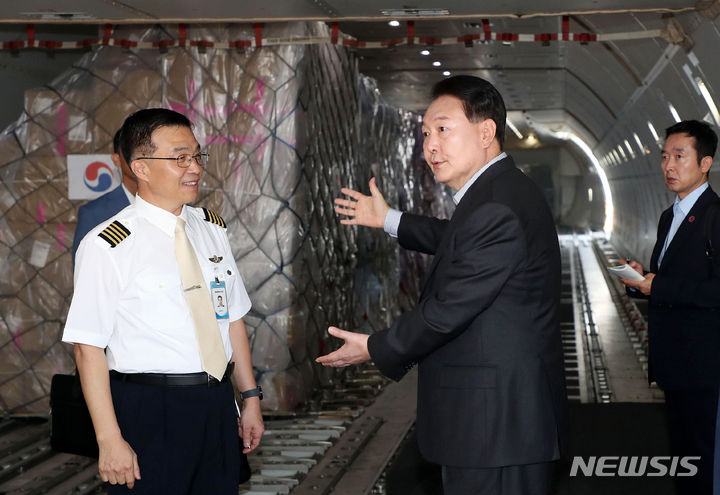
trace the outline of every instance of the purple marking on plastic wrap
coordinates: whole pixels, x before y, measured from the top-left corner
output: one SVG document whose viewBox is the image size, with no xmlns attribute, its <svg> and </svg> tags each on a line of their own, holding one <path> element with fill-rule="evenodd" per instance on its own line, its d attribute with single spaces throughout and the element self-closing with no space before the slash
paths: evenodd
<svg viewBox="0 0 720 495">
<path fill-rule="evenodd" d="M 65 145 L 67 137 L 66 135 L 68 126 L 67 106 L 64 104 L 58 106 L 56 126 L 57 126 L 58 140 L 56 145 L 56 149 L 58 153 L 62 156 L 66 156 L 66 150 Z"/>
<path fill-rule="evenodd" d="M 57 226 L 56 235 L 56 246 L 59 251 L 64 251 L 66 248 L 66 236 L 67 230 L 63 223 L 59 223 Z"/>
<path fill-rule="evenodd" d="M 21 348 L 22 344 L 22 339 L 21 334 L 23 330 L 22 328 L 19 328 L 12 332 L 13 338 L 13 344 L 19 349 Z"/>
<path fill-rule="evenodd" d="M 39 204 L 37 205 L 36 214 L 37 222 L 40 224 L 45 224 L 46 222 L 46 206 L 43 204 Z"/>
</svg>

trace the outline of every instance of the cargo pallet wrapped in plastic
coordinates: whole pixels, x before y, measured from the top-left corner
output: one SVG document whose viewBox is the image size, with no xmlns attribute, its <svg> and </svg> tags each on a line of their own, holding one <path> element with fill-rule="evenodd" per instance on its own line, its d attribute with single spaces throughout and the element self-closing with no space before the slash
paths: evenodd
<svg viewBox="0 0 720 495">
<path fill-rule="evenodd" d="M 432 210 L 438 202 L 420 200 L 414 181 L 430 177 L 418 160 L 418 116 L 384 105 L 373 82 L 359 75 L 355 53 L 336 45 L 292 43 L 293 37 L 330 36 L 324 23 L 268 24 L 265 35 L 289 38 L 289 43 L 238 50 L 189 46 L 150 51 L 101 45 L 46 87 L 25 92 L 25 113 L 0 136 L 0 407 L 4 413 L 45 413 L 51 375 L 73 370 L 72 349 L 59 341 L 72 294 L 71 244 L 79 201 L 68 200 L 67 154 L 111 153 L 112 137 L 127 115 L 138 109 L 162 106 L 186 114 L 194 124 L 194 133 L 211 158 L 204 175 L 198 204 L 213 209 L 225 219 L 232 249 L 254 307 L 245 319 L 249 329 L 256 377 L 265 391 L 264 409 L 284 412 L 309 406 L 314 391 L 331 384 L 335 372 L 316 366 L 313 358 L 328 350 L 328 325 L 370 331 L 382 328 L 417 294 L 416 268 L 424 262 L 419 258 L 399 253 L 396 243 L 381 232 L 340 226 L 332 205 L 342 185 L 367 191 L 367 179 L 376 175 L 389 203 Z M 253 38 L 253 26 L 189 26 L 187 39 L 222 40 Z M 171 27 L 126 27 L 117 28 L 114 36 L 141 41 L 158 41 L 178 36 Z M 410 267 L 401 284 L 400 266 Z"/>
</svg>

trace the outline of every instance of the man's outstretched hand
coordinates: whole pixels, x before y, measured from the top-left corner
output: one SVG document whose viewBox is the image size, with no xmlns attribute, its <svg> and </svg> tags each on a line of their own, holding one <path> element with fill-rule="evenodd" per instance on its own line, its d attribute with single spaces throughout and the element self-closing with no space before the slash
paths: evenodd
<svg viewBox="0 0 720 495">
<path fill-rule="evenodd" d="M 365 195 L 357 191 L 347 188 L 341 188 L 341 193 L 352 198 L 350 199 L 335 198 L 335 209 L 336 213 L 349 217 L 341 220 L 341 223 L 347 225 L 359 225 L 378 228 L 383 228 L 387 212 L 390 209 L 376 185 L 374 176 L 369 182 L 371 196 Z"/>
<path fill-rule="evenodd" d="M 365 334 L 356 333 L 347 331 L 334 327 L 329 327 L 328 332 L 332 335 L 345 341 L 344 345 L 332 353 L 317 358 L 315 361 L 325 366 L 341 367 L 363 363 L 369 361 L 370 357 L 367 344 L 369 336 Z"/>
</svg>

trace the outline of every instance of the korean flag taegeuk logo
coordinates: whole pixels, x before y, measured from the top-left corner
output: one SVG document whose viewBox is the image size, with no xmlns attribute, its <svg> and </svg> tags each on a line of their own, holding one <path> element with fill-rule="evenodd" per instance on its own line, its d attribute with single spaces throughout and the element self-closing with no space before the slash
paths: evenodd
<svg viewBox="0 0 720 495">
<path fill-rule="evenodd" d="M 68 177 L 68 199 L 93 199 L 112 190 L 121 183 L 121 171 L 113 164 L 110 155 L 67 155 Z"/>
<path fill-rule="evenodd" d="M 95 192 L 99 192 L 103 193 L 109 191 L 112 185 L 112 169 L 106 164 L 100 161 L 94 161 L 86 167 L 84 175 L 84 183 L 86 187 Z"/>
</svg>

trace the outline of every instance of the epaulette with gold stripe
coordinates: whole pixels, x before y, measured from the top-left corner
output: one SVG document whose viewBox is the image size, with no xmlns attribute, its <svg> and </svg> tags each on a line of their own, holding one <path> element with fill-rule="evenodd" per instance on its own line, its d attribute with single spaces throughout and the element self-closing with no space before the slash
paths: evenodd
<svg viewBox="0 0 720 495">
<path fill-rule="evenodd" d="M 211 223 L 218 225 L 223 228 L 226 228 L 226 224 L 222 218 L 218 215 L 212 211 L 206 208 L 202 208 L 205 215 L 205 220 Z"/>
<path fill-rule="evenodd" d="M 112 248 L 116 247 L 119 243 L 126 239 L 131 233 L 126 227 L 116 220 L 110 224 L 97 235 L 109 243 Z"/>
</svg>

